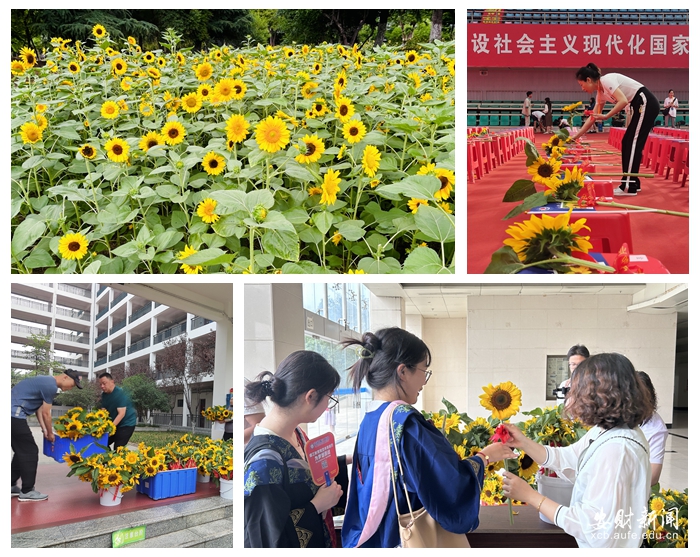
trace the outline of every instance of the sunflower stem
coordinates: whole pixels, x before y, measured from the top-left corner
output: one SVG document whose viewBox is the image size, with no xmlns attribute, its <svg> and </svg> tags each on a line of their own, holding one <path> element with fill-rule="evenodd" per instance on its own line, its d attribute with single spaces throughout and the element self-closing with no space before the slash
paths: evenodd
<svg viewBox="0 0 700 557">
<path fill-rule="evenodd" d="M 624 204 L 613 202 L 596 202 L 596 204 L 604 206 L 617 207 L 638 210 L 643 210 L 645 211 L 684 217 L 689 218 L 689 213 L 666 210 L 650 208 L 646 207 Z"/>
<path fill-rule="evenodd" d="M 570 263 L 612 273 L 615 273 L 615 268 L 610 266 L 596 263 L 561 254 L 554 258 L 523 265 L 519 268 L 511 272 L 510 274 L 516 273 L 525 268 L 540 266 L 543 264 L 554 263 Z"/>
</svg>

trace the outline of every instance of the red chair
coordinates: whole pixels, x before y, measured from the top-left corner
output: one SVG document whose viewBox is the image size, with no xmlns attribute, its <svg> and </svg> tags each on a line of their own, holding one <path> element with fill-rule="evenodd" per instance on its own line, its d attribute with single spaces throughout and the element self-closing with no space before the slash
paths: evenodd
<svg viewBox="0 0 700 557">
<path fill-rule="evenodd" d="M 666 136 L 659 139 L 660 146 L 657 151 L 653 153 L 651 169 L 654 173 L 660 175 L 660 176 L 665 174 L 665 169 L 669 162 L 669 155 L 671 146 L 674 140 L 671 136 Z"/>
<path fill-rule="evenodd" d="M 668 179 L 670 171 L 673 170 L 673 182 L 677 182 L 681 174 L 684 174 L 683 187 L 685 184 L 685 180 L 687 177 L 687 170 L 689 146 L 689 142 L 682 140 L 675 140 L 671 142 L 668 160 L 665 171 L 665 179 Z"/>
<path fill-rule="evenodd" d="M 630 253 L 634 253 L 633 246 L 630 219 L 629 213 L 622 213 L 602 211 L 591 211 L 580 215 L 576 214 L 572 215 L 572 220 L 582 217 L 586 218 L 586 225 L 591 229 L 589 233 L 590 237 L 590 241 L 593 246 L 592 251 L 608 253 L 617 252 L 624 243 L 627 243 Z"/>
</svg>

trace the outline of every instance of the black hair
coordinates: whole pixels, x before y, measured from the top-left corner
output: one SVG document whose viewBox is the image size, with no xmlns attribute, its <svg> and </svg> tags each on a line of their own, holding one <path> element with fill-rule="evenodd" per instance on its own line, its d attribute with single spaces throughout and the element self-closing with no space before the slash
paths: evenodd
<svg viewBox="0 0 700 557">
<path fill-rule="evenodd" d="M 642 380 L 642 382 L 648 390 L 650 394 L 653 405 L 654 411 L 657 411 L 658 404 L 656 392 L 652 382 L 649 376 L 646 372 L 642 371 L 638 371 L 639 376 Z"/>
<path fill-rule="evenodd" d="M 526 96 L 528 96 L 532 95 L 533 92 L 531 91 L 527 91 Z"/>
<path fill-rule="evenodd" d="M 416 336 L 400 328 L 394 327 L 379 330 L 375 333 L 365 332 L 361 340 L 349 339 L 341 343 L 346 347 L 353 346 L 360 346 L 359 353 L 360 358 L 350 369 L 350 375 L 354 391 L 360 392 L 362 381 L 366 379 L 368 384 L 374 389 L 381 389 L 393 385 L 400 391 L 404 392 L 398 377 L 398 367 L 402 364 L 410 368 L 414 368 L 425 360 L 430 366 L 431 356 L 430 351 L 425 343 Z"/>
<path fill-rule="evenodd" d="M 98 379 L 100 379 L 104 377 L 106 377 L 109 379 L 113 380 L 113 376 L 108 372 L 104 372 L 98 375 Z"/>
<path fill-rule="evenodd" d="M 579 344 L 572 346 L 569 350 L 567 354 L 567 361 L 571 357 L 575 355 L 583 356 L 585 358 L 589 358 L 590 356 L 589 350 L 587 349 L 585 345 Z"/>
<path fill-rule="evenodd" d="M 598 81 L 601 76 L 601 71 L 594 63 L 590 63 L 585 66 L 580 68 L 579 69 L 576 74 L 576 79 L 580 81 L 586 81 L 589 77 L 594 81 Z"/>
<path fill-rule="evenodd" d="M 669 93 L 675 90 L 673 89 L 669 89 L 668 93 Z"/>
<path fill-rule="evenodd" d="M 296 403 L 297 399 L 312 389 L 316 391 L 320 397 L 332 393 L 340 383 L 340 375 L 330 363 L 321 355 L 312 351 L 296 351 L 285 358 L 279 365 L 275 373 L 265 371 L 258 375 L 255 381 L 248 383 L 245 388 L 245 396 L 247 403 L 254 404 L 260 403 L 269 396 L 271 401 L 279 407 L 289 407 Z"/>
</svg>

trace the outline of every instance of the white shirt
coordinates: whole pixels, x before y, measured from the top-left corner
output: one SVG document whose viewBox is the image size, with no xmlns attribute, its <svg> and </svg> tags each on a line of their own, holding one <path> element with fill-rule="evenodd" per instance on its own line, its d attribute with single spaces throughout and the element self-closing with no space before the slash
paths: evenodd
<svg viewBox="0 0 700 557">
<path fill-rule="evenodd" d="M 641 425 L 640 428 L 644 434 L 649 444 L 650 450 L 650 462 L 653 464 L 663 464 L 665 451 L 665 446 L 668 435 L 668 431 L 664 422 L 660 415 L 655 411 L 652 417 L 647 423 Z"/>
<path fill-rule="evenodd" d="M 622 74 L 614 73 L 604 75 L 599 79 L 604 91 L 598 91 L 598 103 L 603 99 L 609 102 L 616 104 L 617 100 L 614 96 L 614 92 L 619 88 L 630 103 L 637 92 L 644 85 Z"/>
<path fill-rule="evenodd" d="M 568 447 L 546 447 L 547 459 L 541 465 L 575 478 L 570 507 L 558 506 L 554 516 L 554 523 L 576 538 L 579 547 L 640 547 L 646 529 L 644 525 L 650 491 L 651 471 L 648 454 L 648 444 L 640 428 L 619 427 L 607 431 L 595 426 L 580 441 Z"/>
<path fill-rule="evenodd" d="M 671 117 L 675 117 L 676 115 L 676 107 L 678 106 L 678 102 L 676 97 L 675 96 L 672 100 L 670 97 L 667 97 L 664 102 L 664 108 L 669 108 L 669 116 Z"/>
</svg>

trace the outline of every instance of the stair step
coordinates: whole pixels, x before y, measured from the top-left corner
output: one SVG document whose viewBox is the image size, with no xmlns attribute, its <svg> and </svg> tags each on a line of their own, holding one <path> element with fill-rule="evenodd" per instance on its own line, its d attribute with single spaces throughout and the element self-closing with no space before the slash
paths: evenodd
<svg viewBox="0 0 700 557">
<path fill-rule="evenodd" d="M 227 532 L 231 543 L 225 547 L 232 547 L 232 501 L 217 497 L 208 497 L 130 512 L 114 516 L 15 534 L 11 535 L 11 547 L 74 547 L 111 548 L 111 533 L 121 529 L 145 525 L 147 539 L 143 543 L 151 539 L 173 533 L 190 531 L 187 535 L 193 536 L 191 546 L 201 543 L 210 543 L 205 531 L 211 523 L 222 523 L 217 526 L 225 539 Z M 223 524 L 228 524 L 228 529 L 224 531 Z M 172 545 L 177 548 L 182 545 Z"/>
<path fill-rule="evenodd" d="M 127 546 L 129 548 L 162 548 L 185 547 L 204 547 L 208 548 L 215 547 L 232 548 L 233 544 L 232 539 L 233 523 L 231 518 L 217 520 L 189 528 L 154 537 L 150 537 L 143 541 L 134 543 Z"/>
</svg>

